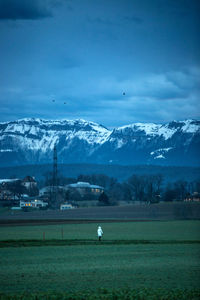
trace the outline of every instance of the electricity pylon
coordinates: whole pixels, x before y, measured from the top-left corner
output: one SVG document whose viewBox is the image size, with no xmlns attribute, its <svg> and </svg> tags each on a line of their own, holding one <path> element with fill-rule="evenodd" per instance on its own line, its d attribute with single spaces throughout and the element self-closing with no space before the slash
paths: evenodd
<svg viewBox="0 0 200 300">
<path fill-rule="evenodd" d="M 53 155 L 53 170 L 52 187 L 52 198 L 51 205 L 54 207 L 56 207 L 57 201 L 57 152 L 56 145 L 54 146 Z"/>
</svg>

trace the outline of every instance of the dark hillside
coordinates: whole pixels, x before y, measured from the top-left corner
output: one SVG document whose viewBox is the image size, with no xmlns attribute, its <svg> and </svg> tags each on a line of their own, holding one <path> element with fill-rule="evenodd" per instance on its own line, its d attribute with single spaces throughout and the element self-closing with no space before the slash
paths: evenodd
<svg viewBox="0 0 200 300">
<path fill-rule="evenodd" d="M 70 177 L 75 178 L 81 174 L 87 175 L 96 174 L 103 174 L 117 179 L 122 182 L 126 180 L 134 174 L 139 175 L 146 175 L 159 174 L 163 175 L 165 182 L 173 182 L 179 180 L 194 181 L 200 179 L 200 168 L 198 167 L 157 166 L 147 165 L 128 166 L 114 165 L 83 164 L 58 164 L 58 172 L 59 176 Z M 34 176 L 38 181 L 44 180 L 44 177 L 47 172 L 52 172 L 53 166 L 49 164 L 44 165 L 31 165 L 11 167 L 6 167 L 0 168 L 0 178 L 22 178 L 28 175 Z"/>
</svg>

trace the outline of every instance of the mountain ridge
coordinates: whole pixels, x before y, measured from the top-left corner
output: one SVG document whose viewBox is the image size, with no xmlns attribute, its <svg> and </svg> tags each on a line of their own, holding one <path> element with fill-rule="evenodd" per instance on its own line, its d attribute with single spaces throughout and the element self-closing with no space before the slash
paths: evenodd
<svg viewBox="0 0 200 300">
<path fill-rule="evenodd" d="M 0 123 L 0 164 L 3 166 L 9 166 L 31 164 L 50 163 L 52 160 L 52 154 L 54 146 L 56 145 L 60 163 L 89 163 L 133 165 L 138 164 L 183 165 L 200 166 L 200 161 L 198 153 L 200 146 L 200 121 L 191 119 L 180 121 L 173 121 L 169 123 L 162 124 L 148 123 L 135 123 L 115 128 L 111 130 L 102 125 L 81 119 L 69 120 L 64 119 L 60 120 L 48 120 L 36 118 L 26 118 L 13 121 Z"/>
</svg>

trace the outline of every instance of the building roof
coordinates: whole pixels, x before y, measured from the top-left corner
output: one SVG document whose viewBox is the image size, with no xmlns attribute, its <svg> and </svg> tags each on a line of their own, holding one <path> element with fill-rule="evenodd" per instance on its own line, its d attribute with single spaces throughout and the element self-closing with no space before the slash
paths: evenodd
<svg viewBox="0 0 200 300">
<path fill-rule="evenodd" d="M 13 181 L 18 181 L 21 179 L 0 179 L 0 184 L 4 183 L 15 182 Z"/>
<path fill-rule="evenodd" d="M 89 188 L 93 189 L 91 188 L 98 189 L 105 189 L 101 186 L 95 185 L 93 185 L 87 182 L 78 182 L 76 183 L 67 185 L 68 187 L 77 188 Z"/>
</svg>

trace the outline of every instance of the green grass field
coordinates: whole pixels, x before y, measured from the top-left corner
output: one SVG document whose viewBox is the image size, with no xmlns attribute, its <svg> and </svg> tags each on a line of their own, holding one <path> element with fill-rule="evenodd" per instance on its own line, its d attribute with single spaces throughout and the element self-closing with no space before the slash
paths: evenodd
<svg viewBox="0 0 200 300">
<path fill-rule="evenodd" d="M 13 240 L 28 239 L 26 240 L 36 239 L 40 240 L 43 239 L 43 233 L 45 233 L 45 240 L 54 239 L 61 239 L 63 230 L 63 239 L 91 239 L 96 240 L 97 236 L 96 233 L 98 224 L 102 226 L 104 233 L 103 240 L 143 240 L 200 240 L 200 221 L 154 221 L 152 222 L 140 222 L 104 223 L 100 224 L 92 223 L 55 225 L 13 226 L 4 226 L 0 227 L 0 241 L 5 240 Z"/>
<path fill-rule="evenodd" d="M 102 244 L 97 242 L 96 231 L 98 224 L 68 224 L 64 225 L 1 227 L 0 232 L 1 245 L 0 252 L 0 299 L 7 299 L 8 295 L 18 295 L 19 299 L 51 299 L 54 294 L 54 299 L 157 299 L 200 299 L 200 221 L 171 221 L 167 222 L 140 222 L 118 223 L 101 223 L 104 233 Z M 20 242 L 25 239 L 27 243 L 25 248 Z M 10 240 L 10 247 L 6 246 L 4 242 Z M 43 232 L 45 232 L 45 241 L 43 241 Z M 37 239 L 37 246 L 32 242 Z M 69 241 L 75 241 L 70 245 Z M 45 242 L 49 243 L 44 247 Z"/>
</svg>

